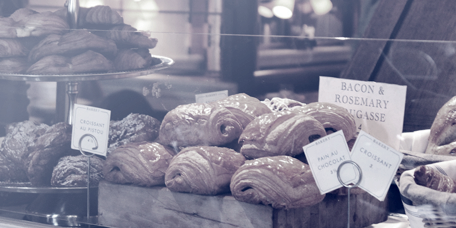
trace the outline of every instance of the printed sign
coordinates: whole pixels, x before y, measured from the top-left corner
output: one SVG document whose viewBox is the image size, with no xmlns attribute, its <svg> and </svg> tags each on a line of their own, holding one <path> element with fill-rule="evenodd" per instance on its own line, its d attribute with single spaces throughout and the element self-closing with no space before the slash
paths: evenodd
<svg viewBox="0 0 456 228">
<path fill-rule="evenodd" d="M 215 101 L 228 97 L 228 90 L 225 90 L 221 91 L 213 92 L 209 93 L 197 94 L 195 96 L 196 103 L 207 103 Z"/>
<path fill-rule="evenodd" d="M 321 194 L 327 193 L 343 186 L 338 179 L 337 175 L 337 171 L 340 164 L 345 161 L 350 160 L 350 152 L 343 133 L 341 130 L 319 139 L 303 147 L 304 152 L 314 178 Z M 349 166 L 342 166 L 343 168 L 340 172 L 340 176 L 344 183 L 351 183 L 356 178 L 356 174 L 354 170 L 346 167 Z"/>
<path fill-rule="evenodd" d="M 404 86 L 366 81 L 361 81 L 328 77 L 320 77 L 319 92 L 319 101 L 332 103 L 346 108 L 355 118 L 358 131 L 362 130 L 373 136 L 383 142 L 396 149 L 399 149 L 400 143 L 400 137 L 402 133 L 403 121 L 405 108 L 406 90 L 406 86 Z"/>
<path fill-rule="evenodd" d="M 383 201 L 386 195 L 404 155 L 370 135 L 363 131 L 361 131 L 358 136 L 351 153 L 351 160 L 360 166 L 362 173 L 362 178 L 359 187 L 372 195 L 381 201 Z"/>
<path fill-rule="evenodd" d="M 100 155 L 106 156 L 108 143 L 109 132 L 110 114 L 111 114 L 110 110 L 101 109 L 99 108 L 75 104 L 74 107 L 74 111 L 72 127 L 72 137 L 71 148 L 76 150 L 80 149 L 79 145 L 81 139 L 81 147 L 84 152 L 88 152 Z"/>
</svg>

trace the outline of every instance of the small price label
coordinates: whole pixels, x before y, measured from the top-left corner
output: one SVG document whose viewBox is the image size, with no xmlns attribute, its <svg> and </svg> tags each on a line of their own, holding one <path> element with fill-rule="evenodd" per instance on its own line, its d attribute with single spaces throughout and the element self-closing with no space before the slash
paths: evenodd
<svg viewBox="0 0 456 228">
<path fill-rule="evenodd" d="M 81 147 L 84 152 L 88 152 L 104 156 L 106 156 L 109 136 L 110 110 L 101 109 L 99 108 L 75 104 L 74 107 L 73 119 L 72 128 L 72 135 L 71 148 L 77 150 Z"/>
<path fill-rule="evenodd" d="M 228 90 L 222 90 L 224 91 L 219 91 L 207 93 L 197 94 L 195 96 L 196 103 L 207 103 L 212 102 L 228 97 Z"/>
<path fill-rule="evenodd" d="M 327 193 L 343 186 L 340 182 L 337 176 L 337 171 L 340 164 L 345 161 L 350 159 L 350 152 L 342 130 L 324 137 L 309 144 L 303 147 L 303 149 L 315 180 L 321 194 Z M 344 183 L 350 183 L 356 180 L 356 171 L 348 166 L 343 166 L 340 173 L 340 176 Z"/>
</svg>

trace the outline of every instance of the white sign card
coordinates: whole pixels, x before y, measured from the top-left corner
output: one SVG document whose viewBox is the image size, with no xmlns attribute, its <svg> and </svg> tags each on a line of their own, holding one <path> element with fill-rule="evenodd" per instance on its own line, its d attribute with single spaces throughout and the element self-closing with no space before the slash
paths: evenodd
<svg viewBox="0 0 456 228">
<path fill-rule="evenodd" d="M 342 130 L 341 130 L 319 139 L 303 147 L 304 152 L 314 178 L 321 194 L 324 194 L 330 192 L 343 186 L 340 182 L 337 176 L 337 171 L 340 164 L 345 161 L 350 160 L 350 152 L 344 135 Z M 342 167 L 339 174 L 343 182 L 347 184 L 355 181 L 357 175 L 355 170 L 348 165 Z"/>
<path fill-rule="evenodd" d="M 352 161 L 358 164 L 362 172 L 362 179 L 358 186 L 381 201 L 383 201 L 386 195 L 404 155 L 370 135 L 363 131 L 361 131 L 358 136 L 352 149 L 351 156 Z"/>
<path fill-rule="evenodd" d="M 109 133 L 109 127 L 111 111 L 94 107 L 86 106 L 78 104 L 74 104 L 73 120 L 72 127 L 72 137 L 71 148 L 79 151 L 79 144 L 81 137 L 85 136 L 84 137 L 81 142 L 81 147 L 84 152 L 88 152 L 104 156 L 106 156 L 108 143 Z"/>
<path fill-rule="evenodd" d="M 222 90 L 224 91 L 219 91 L 207 93 L 197 94 L 195 96 L 196 103 L 207 103 L 212 102 L 228 97 L 228 90 Z"/>
<path fill-rule="evenodd" d="M 319 84 L 319 94 L 318 101 L 332 103 L 345 108 L 354 116 L 358 131 L 362 130 L 373 136 L 383 142 L 396 149 L 399 149 L 400 143 L 400 138 L 402 131 L 406 97 L 406 86 L 397 85 L 367 81 L 362 81 L 321 76 Z"/>
</svg>

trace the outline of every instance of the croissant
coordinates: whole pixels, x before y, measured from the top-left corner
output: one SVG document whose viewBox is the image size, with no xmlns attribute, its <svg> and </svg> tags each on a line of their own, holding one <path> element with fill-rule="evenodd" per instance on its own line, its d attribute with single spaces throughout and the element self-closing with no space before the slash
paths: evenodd
<svg viewBox="0 0 456 228">
<path fill-rule="evenodd" d="M 456 117 L 455 113 L 456 109 L 456 96 L 448 101 L 441 107 L 436 116 L 431 126 L 430 130 L 430 134 L 427 147 L 425 153 L 431 154 L 444 155 L 456 155 Z"/>
<path fill-rule="evenodd" d="M 284 209 L 297 208 L 314 205 L 320 202 L 324 199 L 325 195 L 321 195 L 312 174 L 309 166 L 295 158 L 287 156 L 276 156 L 272 157 L 264 157 L 252 160 L 247 160 L 235 173 L 232 177 L 230 186 L 231 192 L 235 199 L 244 202 L 255 204 L 259 204 L 270 205 L 274 208 L 279 209 Z"/>
<path fill-rule="evenodd" d="M 204 195 L 214 195 L 229 192 L 229 187 L 232 176 L 239 167 L 245 162 L 245 158 L 240 154 L 230 149 L 221 147 L 201 146 L 199 147 L 187 147 L 180 152 L 172 159 L 165 176 L 165 184 L 171 191 L 182 192 Z"/>
<path fill-rule="evenodd" d="M 19 74 L 23 73 L 28 69 L 29 65 L 27 63 L 27 59 L 25 58 L 17 57 L 14 57 L 10 58 L 4 58 L 0 59 L 0 72 L 6 73 L 10 73 Z"/>
<path fill-rule="evenodd" d="M 269 113 L 271 112 L 266 105 L 261 102 L 256 98 L 250 96 L 244 93 L 239 93 L 217 101 L 213 104 L 219 105 L 226 108 L 235 115 L 238 120 L 242 123 L 244 129 L 254 118 L 259 116 L 263 114 Z"/>
<path fill-rule="evenodd" d="M 77 156 L 69 156 L 61 157 L 56 165 L 53 169 L 51 179 L 51 186 L 60 187 L 87 187 L 87 173 L 88 157 L 81 155 Z M 103 177 L 102 171 L 104 160 L 97 156 L 92 156 L 90 159 L 90 186 L 96 186 Z"/>
<path fill-rule="evenodd" d="M 204 103 L 191 103 L 193 104 L 181 105 L 168 112 L 165 116 L 160 127 L 159 142 L 165 145 L 169 145 L 178 150 L 181 147 L 203 145 L 216 146 L 225 144 L 232 141 L 240 136 L 242 132 L 242 125 L 232 113 L 228 109 L 210 104 Z"/>
<path fill-rule="evenodd" d="M 15 39 L 0 39 L 0 58 L 5 57 L 18 57 L 27 56 L 29 51 L 19 40 Z"/>
<path fill-rule="evenodd" d="M 22 8 L 18 9 L 9 16 L 9 18 L 13 19 L 15 22 L 19 22 L 24 23 L 24 22 L 28 16 L 35 14 L 38 14 L 38 12 L 28 8 Z"/>
<path fill-rule="evenodd" d="M 123 49 L 118 52 L 118 53 L 114 61 L 114 64 L 117 71 L 125 71 L 141 69 L 149 66 L 152 64 L 153 60 L 150 54 L 148 49 Z"/>
<path fill-rule="evenodd" d="M 248 124 L 240 136 L 239 141 L 242 145 L 240 152 L 245 156 L 249 158 L 256 158 L 268 156 L 275 156 L 282 155 L 295 156 L 303 152 L 302 147 L 317 139 L 326 135 L 326 131 L 321 123 L 311 116 L 305 114 L 287 111 L 286 111 L 265 114 L 258 117 Z"/>
<path fill-rule="evenodd" d="M 115 55 L 117 51 L 117 47 L 113 41 L 98 36 L 91 33 L 86 30 L 73 30 L 73 31 L 60 35 L 54 34 L 50 35 L 45 38 L 40 42 L 31 50 L 28 58 L 30 62 L 35 62 L 42 58 L 46 56 L 53 55 L 61 55 L 69 57 L 77 55 L 90 50 L 100 53 L 108 57 Z"/>
<path fill-rule="evenodd" d="M 85 15 L 85 18 L 83 15 L 82 20 L 84 20 L 84 24 L 106 25 L 114 25 L 123 24 L 123 19 L 117 11 L 113 10 L 108 6 L 103 5 L 99 5 L 86 9 L 88 10 L 83 10 Z"/>
<path fill-rule="evenodd" d="M 322 123 L 328 135 L 329 134 L 341 130 L 342 129 L 347 142 L 356 136 L 356 124 L 353 116 L 344 108 L 334 104 L 323 102 L 313 102 L 315 103 L 310 103 L 296 110 L 303 113 L 307 114 L 313 117 Z"/>
<path fill-rule="evenodd" d="M 17 34 L 17 37 L 23 37 L 36 36 L 34 37 L 44 36 L 52 34 L 61 34 L 69 29 L 69 25 L 65 20 L 51 12 L 43 12 L 41 13 L 30 13 L 26 16 L 18 21 L 16 30 Z"/>
<path fill-rule="evenodd" d="M 443 174 L 435 169 L 429 166 L 428 166 L 423 165 L 416 168 L 414 174 L 415 182 L 419 185 L 421 185 L 438 191 L 452 193 L 456 193 L 456 185 L 455 181 L 448 176 Z"/>
<path fill-rule="evenodd" d="M 15 22 L 13 19 L 9 18 L 0 18 L 0 38 L 16 38 L 17 36 L 15 24 Z"/>
<path fill-rule="evenodd" d="M 116 43 L 119 48 L 142 48 L 151 49 L 155 47 L 158 41 L 156 38 L 150 38 L 148 34 L 144 32 L 138 32 L 136 28 L 126 24 L 116 25 L 112 29 L 105 31 L 92 31 L 96 34 L 106 38 L 112 40 Z"/>
<path fill-rule="evenodd" d="M 119 147 L 107 156 L 105 165 L 103 168 L 103 175 L 106 180 L 114 183 L 125 184 L 131 184 L 141 186 L 146 186 L 165 185 L 165 173 L 174 154 L 172 151 L 158 143 L 154 142 L 134 142 Z"/>
</svg>

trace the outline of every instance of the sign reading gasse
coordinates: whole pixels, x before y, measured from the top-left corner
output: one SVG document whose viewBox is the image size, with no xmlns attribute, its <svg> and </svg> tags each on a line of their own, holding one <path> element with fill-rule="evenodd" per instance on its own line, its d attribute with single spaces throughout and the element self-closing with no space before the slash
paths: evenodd
<svg viewBox="0 0 456 228">
<path fill-rule="evenodd" d="M 394 148 L 399 150 L 400 138 L 402 134 L 402 130 L 405 108 L 406 90 L 406 86 L 397 85 L 367 81 L 363 81 L 326 77 L 320 77 L 319 92 L 319 96 L 318 101 L 332 103 L 345 108 L 354 116 L 358 132 L 362 130 L 366 132 L 385 143 Z"/>
<path fill-rule="evenodd" d="M 81 146 L 83 151 L 105 156 L 106 156 L 109 136 L 110 110 L 101 109 L 99 108 L 75 104 L 74 108 L 72 128 L 72 137 L 71 148 L 79 151 L 79 144 L 81 137 L 86 135 L 90 135 L 90 137 L 84 137 L 81 142 Z"/>
</svg>

